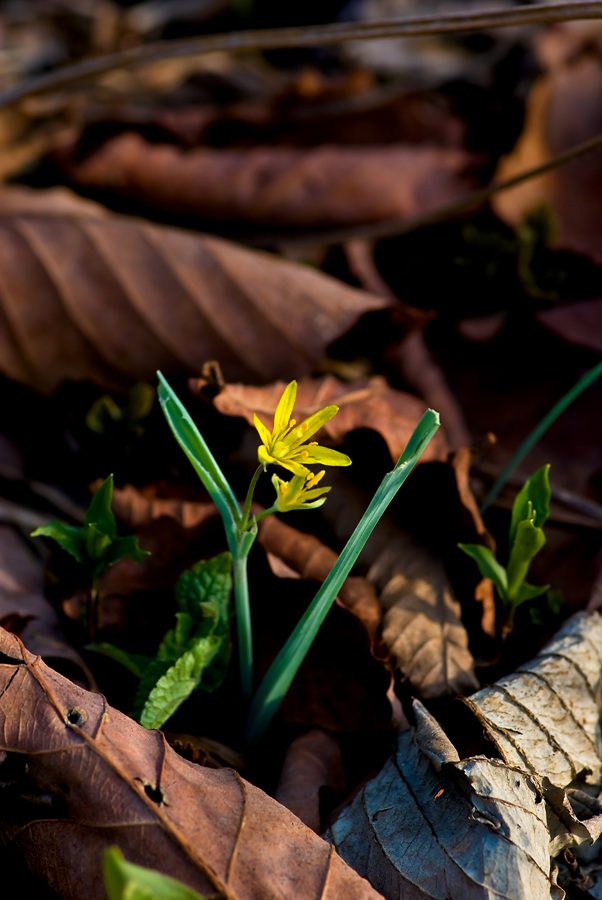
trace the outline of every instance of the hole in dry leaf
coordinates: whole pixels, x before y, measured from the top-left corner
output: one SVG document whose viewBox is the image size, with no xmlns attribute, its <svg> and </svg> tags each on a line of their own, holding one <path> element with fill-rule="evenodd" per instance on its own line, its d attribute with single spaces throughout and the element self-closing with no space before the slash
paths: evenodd
<svg viewBox="0 0 602 900">
<path fill-rule="evenodd" d="M 75 726 L 82 727 L 87 720 L 87 713 L 82 707 L 76 706 L 66 711 L 66 721 L 70 724 Z"/>
<path fill-rule="evenodd" d="M 145 792 L 152 801 L 158 805 L 164 802 L 164 798 L 161 790 L 157 785 L 156 787 L 149 783 L 146 783 L 144 787 Z"/>
</svg>

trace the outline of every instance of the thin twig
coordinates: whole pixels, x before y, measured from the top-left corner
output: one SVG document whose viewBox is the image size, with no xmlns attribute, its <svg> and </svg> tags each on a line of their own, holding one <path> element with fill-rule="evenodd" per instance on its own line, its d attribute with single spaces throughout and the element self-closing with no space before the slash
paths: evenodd
<svg viewBox="0 0 602 900">
<path fill-rule="evenodd" d="M 602 0 L 590 0 L 590 2 L 553 4 L 538 4 L 526 7 L 478 12 L 460 12 L 439 16 L 429 16 L 382 20 L 370 22 L 340 23 L 312 26 L 246 31 L 159 42 L 131 48 L 98 58 L 86 60 L 30 80 L 0 95 L 0 109 L 12 105 L 26 97 L 35 96 L 93 79 L 115 69 L 130 68 L 166 59 L 193 56 L 219 51 L 280 49 L 284 48 L 332 45 L 349 41 L 396 37 L 412 37 L 440 34 L 463 33 L 485 29 L 556 23 L 569 20 L 602 18 Z"/>
<path fill-rule="evenodd" d="M 375 240 L 403 235 L 421 228 L 442 224 L 468 214 L 472 214 L 483 208 L 493 196 L 561 167 L 588 154 L 602 149 L 602 133 L 537 166 L 524 171 L 504 181 L 494 182 L 485 188 L 475 190 L 461 198 L 427 213 L 409 218 L 395 218 L 341 228 L 298 234 L 259 234 L 244 242 L 253 246 L 285 247 L 289 245 L 337 245 L 356 240 Z"/>
</svg>

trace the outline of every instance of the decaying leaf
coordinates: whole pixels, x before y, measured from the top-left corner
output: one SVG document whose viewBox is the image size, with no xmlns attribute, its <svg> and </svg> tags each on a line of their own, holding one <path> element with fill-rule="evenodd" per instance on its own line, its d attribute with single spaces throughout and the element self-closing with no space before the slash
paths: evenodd
<svg viewBox="0 0 602 900">
<path fill-rule="evenodd" d="M 17 638 L 2 630 L 0 634 L 0 721 L 0 748 L 28 765 L 19 776 L 11 768 L 12 780 L 0 809 L 0 836 L 14 856 L 23 859 L 32 872 L 65 900 L 80 900 L 83 886 L 88 900 L 105 900 L 100 874 L 102 854 L 109 845 L 117 844 L 130 862 L 159 869 L 207 896 L 229 900 L 262 900 L 266 897 L 377 900 L 379 895 L 340 860 L 329 846 L 280 805 L 231 770 L 203 769 L 177 756 L 159 732 L 146 730 L 107 704 L 102 695 L 86 692 L 55 672 L 25 649 Z M 27 807 L 19 803 L 21 792 L 28 796 Z M 24 821 L 23 809 L 34 810 Z"/>
<path fill-rule="evenodd" d="M 326 834 L 344 858 L 388 900 L 443 900 L 453 897 L 465 900 L 516 900 L 520 898 L 547 900 L 564 894 L 551 884 L 545 804 L 536 782 L 522 770 L 481 756 L 460 761 L 456 750 L 433 718 L 416 702 L 417 727 L 400 734 L 397 753 L 361 792 Z"/>
<path fill-rule="evenodd" d="M 89 380 L 108 389 L 119 389 L 135 381 L 154 378 L 155 369 L 199 373 L 205 359 L 218 359 L 228 376 L 265 380 L 306 374 L 318 363 L 330 341 L 346 332 L 364 312 L 385 307 L 386 302 L 304 266 L 214 238 L 119 217 L 26 215 L 0 217 L 0 373 L 50 395 L 64 380 Z"/>
<path fill-rule="evenodd" d="M 116 192 L 156 208 L 205 220 L 249 222 L 273 227 L 312 228 L 347 225 L 390 218 L 409 217 L 436 208 L 465 194 L 474 184 L 474 170 L 479 158 L 461 150 L 428 146 L 401 146 L 343 147 L 328 145 L 307 149 L 280 147 L 257 147 L 247 150 L 199 148 L 193 151 L 183 151 L 170 145 L 151 144 L 136 134 L 128 133 L 109 140 L 84 161 L 67 163 L 67 173 L 78 185 Z"/>
<path fill-rule="evenodd" d="M 522 171 L 542 165 L 557 156 L 600 134 L 602 127 L 602 58 L 594 40 L 586 34 L 579 37 L 577 33 L 561 26 L 542 35 L 539 42 L 539 56 L 547 70 L 534 84 L 528 99 L 525 128 L 513 152 L 502 162 L 496 177 L 500 180 L 508 179 Z M 526 213 L 544 203 L 550 208 L 557 229 L 556 242 L 560 247 L 588 255 L 599 264 L 602 259 L 602 232 L 597 199 L 602 185 L 602 166 L 600 152 L 595 152 L 499 194 L 494 199 L 493 205 L 499 216 L 512 225 L 517 225 Z M 549 53 L 549 42 L 565 42 L 565 52 Z"/>
<path fill-rule="evenodd" d="M 478 692 L 466 700 L 481 722 L 507 764 L 518 766 L 541 778 L 546 776 L 552 784 L 562 788 L 579 776 L 588 782 L 599 783 L 602 775 L 602 761 L 600 757 L 600 694 L 602 686 L 602 618 L 596 613 L 579 613 L 568 620 L 549 644 L 529 663 L 522 666 L 513 674 Z"/>
<path fill-rule="evenodd" d="M 344 385 L 330 375 L 314 380 L 304 379 L 299 382 L 295 407 L 297 419 L 306 417 L 325 405 L 332 404 L 339 406 L 339 412 L 323 426 L 323 431 L 334 441 L 340 441 L 351 431 L 358 428 L 370 428 L 381 434 L 386 442 L 393 460 L 397 461 L 426 408 L 426 404 L 409 394 L 390 388 L 381 376 Z M 240 384 L 227 384 L 213 401 L 217 409 L 224 414 L 243 417 L 251 424 L 254 412 L 267 424 L 271 421 L 285 386 L 284 382 L 279 381 L 264 387 L 256 387 Z M 450 450 L 440 429 L 422 455 L 421 462 L 444 461 Z M 200 387 L 205 383 L 201 380 L 196 384 Z"/>
<path fill-rule="evenodd" d="M 34 555 L 12 527 L 2 524 L 0 528 L 0 620 L 8 630 L 17 632 L 23 641 L 27 641 L 33 652 L 39 655 L 88 686 L 95 685 L 94 679 L 87 665 L 62 631 L 57 613 L 44 594 L 44 577 L 42 561 Z"/>
<path fill-rule="evenodd" d="M 563 305 L 540 311 L 536 315 L 537 320 L 552 332 L 560 336 L 564 340 L 582 347 L 586 347 L 602 353 L 602 299 L 597 298 Z"/>
<path fill-rule="evenodd" d="M 320 729 L 312 729 L 294 739 L 287 751 L 275 795 L 276 800 L 297 815 L 307 826 L 320 834 L 320 792 L 323 787 L 328 787 L 340 794 L 346 784 L 340 745 L 335 737 Z"/>
<path fill-rule="evenodd" d="M 384 642 L 396 660 L 399 667 L 424 698 L 432 698 L 447 694 L 464 693 L 477 686 L 473 659 L 468 647 L 468 637 L 460 616 L 460 606 L 454 596 L 441 562 L 407 533 L 387 542 L 374 561 L 367 577 L 378 589 L 380 602 L 385 609 L 382 636 Z"/>
</svg>

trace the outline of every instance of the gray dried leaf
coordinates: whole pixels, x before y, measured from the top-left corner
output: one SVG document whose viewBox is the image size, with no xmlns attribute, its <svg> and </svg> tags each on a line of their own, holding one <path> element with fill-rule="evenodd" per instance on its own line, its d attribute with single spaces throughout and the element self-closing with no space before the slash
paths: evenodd
<svg viewBox="0 0 602 900">
<path fill-rule="evenodd" d="M 368 578 L 380 591 L 379 599 L 385 610 L 382 637 L 400 668 L 424 698 L 434 698 L 447 694 L 466 693 L 478 685 L 474 672 L 474 662 L 468 647 L 468 637 L 460 616 L 460 606 L 454 596 L 441 562 L 410 536 L 404 535 L 386 544 L 369 571 Z"/>
<path fill-rule="evenodd" d="M 476 693 L 466 701 L 482 723 L 506 763 L 520 767 L 541 778 L 546 775 L 552 784 L 562 788 L 578 777 L 597 784 L 601 778 L 599 706 L 602 669 L 602 619 L 597 613 L 580 613 L 568 620 L 556 636 L 533 661 L 519 668 L 515 673 Z"/>
<path fill-rule="evenodd" d="M 478 757 L 462 761 L 436 721 L 416 702 L 417 727 L 400 734 L 398 750 L 376 778 L 367 785 L 326 834 L 342 856 L 388 900 L 446 900 L 451 897 L 466 900 L 529 898 L 539 900 L 565 896 L 551 881 L 546 806 L 536 781 L 529 774 L 496 760 Z"/>
</svg>

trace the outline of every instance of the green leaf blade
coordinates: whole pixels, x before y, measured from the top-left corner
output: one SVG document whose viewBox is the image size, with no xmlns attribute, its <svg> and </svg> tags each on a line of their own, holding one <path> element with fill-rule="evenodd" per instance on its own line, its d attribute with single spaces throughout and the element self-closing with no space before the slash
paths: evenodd
<svg viewBox="0 0 602 900">
<path fill-rule="evenodd" d="M 116 521 L 111 506 L 113 491 L 113 476 L 111 473 L 105 480 L 93 496 L 85 517 L 84 524 L 84 529 L 88 526 L 94 526 L 99 533 L 106 536 L 112 541 L 116 535 Z"/>
<path fill-rule="evenodd" d="M 493 582 L 501 598 L 505 600 L 508 588 L 508 579 L 506 571 L 497 560 L 491 550 L 483 545 L 475 544 L 457 544 L 462 551 L 475 560 L 483 577 L 488 578 Z"/>
<path fill-rule="evenodd" d="M 67 524 L 59 520 L 55 520 L 47 525 L 39 527 L 31 533 L 32 537 L 44 536 L 54 540 L 63 549 L 76 559 L 77 562 L 83 565 L 87 562 L 85 540 L 81 529 Z"/>
<path fill-rule="evenodd" d="M 106 850 L 103 859 L 103 877 L 108 900 L 204 900 L 203 896 L 182 883 L 158 871 L 127 862 L 118 847 L 114 846 Z"/>
<path fill-rule="evenodd" d="M 518 598 L 521 586 L 525 580 L 532 560 L 546 543 L 545 535 L 542 529 L 534 525 L 532 520 L 526 519 L 518 523 L 515 539 L 513 543 L 507 568 L 508 582 L 508 600 L 515 604 Z"/>
<path fill-rule="evenodd" d="M 551 491 L 549 481 L 549 473 L 550 465 L 548 464 L 536 471 L 525 483 L 519 492 L 513 504 L 512 514 L 509 537 L 509 546 L 512 547 L 515 541 L 519 523 L 526 519 L 534 517 L 533 525 L 542 528 L 550 513 Z M 532 507 L 532 515 L 527 511 L 530 502 Z"/>
</svg>

